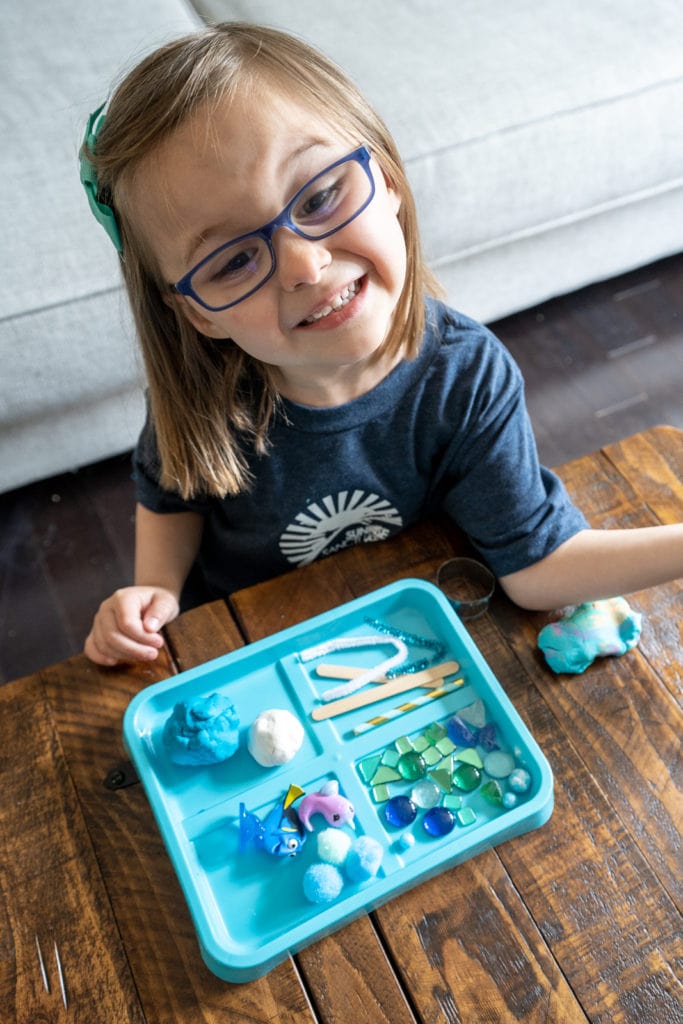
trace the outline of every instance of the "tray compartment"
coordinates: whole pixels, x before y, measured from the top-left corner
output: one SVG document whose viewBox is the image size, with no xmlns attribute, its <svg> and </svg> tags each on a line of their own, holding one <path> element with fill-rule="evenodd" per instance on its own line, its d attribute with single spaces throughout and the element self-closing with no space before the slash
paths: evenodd
<svg viewBox="0 0 683 1024">
<path fill-rule="evenodd" d="M 445 598 L 429 583 L 408 578 L 282 632 L 145 689 L 132 700 L 124 719 L 124 742 L 137 769 L 192 914 L 202 955 L 208 967 L 220 977 L 233 982 L 248 981 L 266 972 L 288 955 L 421 881 L 493 845 L 541 825 L 552 812 L 552 776 L 546 760 Z M 446 720 L 457 710 L 481 698 L 504 746 L 532 775 L 532 787 L 516 807 L 499 813 L 483 806 L 474 827 L 456 826 L 450 834 L 437 840 L 416 831 L 414 846 L 404 850 L 397 841 L 402 831 L 387 825 L 358 770 L 359 762 L 401 735 L 414 736 L 433 722 Z M 316 675 L 317 660 L 303 663 L 299 654 L 309 647 L 341 637 L 370 635 L 374 629 L 365 619 L 374 619 L 400 632 L 440 641 L 444 647 L 443 659 L 458 661 L 465 685 L 377 728 L 355 736 L 353 727 L 426 691 L 416 689 L 326 721 L 314 722 L 309 714 L 334 682 Z M 260 816 L 267 813 L 293 782 L 310 794 L 330 779 L 337 779 L 342 793 L 355 805 L 356 836 L 367 834 L 379 841 L 385 851 L 378 876 L 360 884 L 346 883 L 338 900 L 328 904 L 311 904 L 303 894 L 303 875 L 317 858 L 317 833 L 328 824 L 318 814 L 311 820 L 315 828 L 298 857 L 280 859 L 258 849 L 243 855 L 239 852 L 239 803 Z M 163 747 L 160 733 L 176 702 L 219 692 L 231 698 L 241 721 L 239 750 L 221 765 L 193 768 L 172 765 Z M 304 725 L 304 743 L 292 762 L 276 768 L 262 768 L 247 752 L 246 735 L 251 723 L 262 710 L 288 708 Z M 328 653 L 323 660 L 369 668 L 387 656 L 381 646 Z M 434 653 L 410 646 L 410 660 Z"/>
<path fill-rule="evenodd" d="M 299 665 L 291 658 L 273 660 L 264 656 L 240 659 L 235 667 L 222 665 L 206 673 L 194 670 L 175 687 L 151 687 L 150 699 L 138 705 L 133 724 L 150 769 L 147 782 L 155 785 L 164 804 L 181 819 L 215 802 L 220 805 L 228 792 L 248 792 L 267 778 L 272 782 L 291 772 L 291 764 L 266 768 L 257 763 L 247 750 L 247 739 L 250 726 L 259 713 L 269 707 L 289 710 L 304 726 L 304 739 L 295 759 L 297 768 L 321 755 L 324 746 L 303 706 L 311 700 L 304 693 L 302 702 L 302 678 Z M 240 719 L 240 740 L 238 750 L 231 758 L 218 764 L 205 766 L 176 765 L 170 761 L 162 740 L 163 728 L 176 703 L 207 697 L 216 691 L 223 694 L 233 702 Z"/>
<path fill-rule="evenodd" d="M 279 857 L 253 845 L 242 851 L 240 847 L 239 804 L 244 801 L 247 812 L 253 812 L 263 821 L 289 787 L 285 784 L 279 794 L 273 795 L 272 785 L 261 785 L 251 795 L 250 803 L 234 796 L 209 813 L 202 812 L 184 825 L 189 841 L 186 853 L 189 867 L 204 876 L 208 884 L 201 912 L 203 928 L 210 928 L 212 919 L 220 918 L 224 926 L 224 938 L 236 948 L 256 954 L 263 944 L 276 940 L 316 918 L 326 907 L 306 901 L 302 882 L 307 868 L 320 860 L 317 851 L 317 835 L 329 825 L 318 813 L 312 819 L 313 831 L 307 833 L 302 850 L 294 857 Z M 313 779 L 301 787 L 307 794 L 317 792 L 330 780 L 337 781 L 340 791 L 347 796 L 344 784 L 336 774 L 328 773 Z M 355 884 L 347 881 L 334 906 L 343 913 L 343 903 L 374 882 Z M 361 819 L 356 815 L 355 830 L 345 826 L 341 828 L 352 841 L 365 833 Z M 384 862 L 376 876 L 380 881 L 387 876 Z M 302 797 L 294 803 L 295 808 L 301 803 Z"/>
<path fill-rule="evenodd" d="M 434 844 L 455 842 L 476 830 L 504 827 L 501 818 L 513 816 L 520 806 L 537 798 L 543 781 L 534 764 L 518 744 L 516 735 L 509 736 L 505 720 L 497 724 L 486 708 L 486 722 L 495 725 L 497 749 L 510 755 L 516 770 L 522 769 L 530 775 L 528 789 L 521 793 L 512 789 L 506 777 L 494 779 L 485 769 L 487 750 L 475 740 L 472 746 L 455 743 L 447 736 L 436 739 L 435 734 L 439 726 L 446 731 L 450 717 L 472 705 L 472 687 L 466 687 L 440 702 L 439 719 L 433 718 L 433 709 L 423 708 L 406 716 L 413 728 L 405 729 L 406 722 L 399 718 L 377 729 L 378 739 L 381 732 L 382 743 L 358 758 L 354 766 L 362 785 L 364 807 L 371 806 L 375 811 L 378 825 L 388 844 L 393 846 L 401 862 L 414 862 L 432 849 Z M 448 806 L 457 819 L 453 830 L 442 837 L 430 836 L 421 825 L 429 807 L 417 799 L 415 821 L 395 825 L 387 820 L 385 811 L 390 800 L 396 797 L 413 798 L 413 789 L 425 783 L 435 790 L 435 805 Z M 461 790 L 453 780 L 453 771 L 460 765 L 473 763 L 480 772 L 480 781 L 471 791 Z M 413 780 L 402 777 L 400 762 L 401 752 L 418 754 L 425 762 L 423 775 Z M 509 807 L 492 803 L 486 796 L 486 785 L 497 781 L 502 794 L 513 792 L 515 804 Z M 475 821 L 458 820 L 457 811 L 470 808 L 476 816 Z M 412 836 L 413 846 L 407 846 L 401 842 L 406 834 Z"/>
</svg>

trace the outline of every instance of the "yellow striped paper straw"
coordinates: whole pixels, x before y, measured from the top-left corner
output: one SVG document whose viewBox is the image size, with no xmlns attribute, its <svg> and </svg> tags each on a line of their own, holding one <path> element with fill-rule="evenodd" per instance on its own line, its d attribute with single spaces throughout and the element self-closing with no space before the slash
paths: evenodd
<svg viewBox="0 0 683 1024">
<path fill-rule="evenodd" d="M 443 696 L 464 684 L 464 678 L 459 678 L 451 682 L 446 682 L 441 687 L 430 690 L 410 702 L 405 703 L 354 727 L 353 734 L 360 735 L 374 728 L 382 725 L 406 713 L 416 709 L 433 700 Z"/>
</svg>

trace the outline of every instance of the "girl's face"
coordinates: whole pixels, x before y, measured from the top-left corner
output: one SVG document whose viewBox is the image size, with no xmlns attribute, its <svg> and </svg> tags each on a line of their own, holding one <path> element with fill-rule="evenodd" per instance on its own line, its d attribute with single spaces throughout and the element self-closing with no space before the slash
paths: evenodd
<svg viewBox="0 0 683 1024">
<path fill-rule="evenodd" d="M 273 367 L 277 386 L 286 397 L 314 406 L 337 405 L 372 388 L 400 357 L 373 359 L 388 334 L 405 279 L 406 247 L 397 216 L 401 199 L 387 183 L 374 157 L 370 164 L 376 192 L 368 207 L 345 227 L 324 239 L 306 240 L 285 227 L 277 229 L 272 238 L 277 264 L 273 276 L 254 294 L 226 311 L 210 312 L 189 297 L 168 294 L 199 332 L 216 339 L 229 338 L 253 357 Z M 261 227 L 280 213 L 291 197 L 313 176 L 366 141 L 334 130 L 309 108 L 265 90 L 260 103 L 226 102 L 186 123 L 143 162 L 129 192 L 130 210 L 155 254 L 169 286 L 226 241 Z M 340 295 L 345 304 L 321 317 L 319 312 L 339 304 Z"/>
</svg>

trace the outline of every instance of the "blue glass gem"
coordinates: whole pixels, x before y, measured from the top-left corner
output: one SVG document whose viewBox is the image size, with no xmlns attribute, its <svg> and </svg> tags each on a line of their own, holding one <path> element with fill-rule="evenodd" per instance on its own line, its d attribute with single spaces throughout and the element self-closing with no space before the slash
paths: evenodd
<svg viewBox="0 0 683 1024">
<path fill-rule="evenodd" d="M 452 831 L 455 825 L 455 818 L 452 812 L 448 808 L 441 806 L 437 806 L 432 808 L 425 813 L 422 823 L 425 832 L 432 837 L 441 837 L 446 835 Z"/>
<path fill-rule="evenodd" d="M 452 742 L 459 746 L 469 747 L 476 745 L 476 734 L 465 721 L 456 714 L 447 722 L 447 733 Z"/>
<path fill-rule="evenodd" d="M 395 827 L 403 827 L 410 824 L 415 820 L 417 813 L 417 808 L 411 799 L 403 795 L 391 797 L 385 806 L 384 811 L 385 817 L 388 823 Z"/>
<path fill-rule="evenodd" d="M 497 741 L 495 725 L 491 722 L 486 724 L 478 730 L 477 743 L 486 751 L 490 751 L 500 748 Z"/>
</svg>

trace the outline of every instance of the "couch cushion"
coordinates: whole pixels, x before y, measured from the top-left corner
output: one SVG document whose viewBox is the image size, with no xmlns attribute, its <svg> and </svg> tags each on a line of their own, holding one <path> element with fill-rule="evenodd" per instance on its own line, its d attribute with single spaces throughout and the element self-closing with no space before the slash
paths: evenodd
<svg viewBox="0 0 683 1024">
<path fill-rule="evenodd" d="M 142 376 L 135 355 L 134 333 L 121 286 L 117 253 L 91 215 L 79 180 L 77 155 L 88 114 L 105 99 L 111 82 L 147 52 L 169 38 L 196 29 L 202 21 L 183 0 L 119 0 L 114 4 L 73 4 L 51 0 L 34 0 L 29 4 L 5 4 L 0 42 L 0 78 L 4 94 L 12 99 L 0 106 L 0 207 L 2 276 L 0 282 L 0 491 L 88 463 L 131 447 L 143 421 Z"/>
<path fill-rule="evenodd" d="M 683 7 L 678 0 L 653 0 L 648 4 L 610 0 L 545 0 L 460 0 L 455 4 L 436 0 L 343 0 L 329 0 L 323 7 L 315 0 L 197 0 L 196 7 L 209 19 L 239 18 L 286 28 L 318 46 L 346 69 L 388 122 L 404 157 L 419 207 L 425 249 L 434 267 L 455 283 L 464 264 L 475 264 L 491 250 L 506 250 L 498 270 L 504 279 L 486 281 L 483 264 L 476 294 L 452 292 L 451 300 L 484 319 L 520 308 L 532 297 L 536 301 L 595 279 L 596 272 L 612 274 L 680 249 L 681 231 L 670 218 L 652 223 L 650 237 L 647 215 L 637 218 L 646 235 L 628 240 L 627 250 L 614 251 L 612 263 L 592 263 L 590 250 L 579 253 L 578 266 L 561 275 L 543 275 L 543 263 L 530 269 L 535 284 L 530 290 L 522 267 L 510 263 L 516 240 L 528 254 L 528 239 L 543 236 L 557 232 L 560 248 L 573 237 L 567 227 L 596 219 L 600 247 L 609 243 L 601 234 L 611 211 L 640 205 L 680 191 L 683 186 L 683 69 L 681 58 Z M 510 288 L 510 273 L 519 277 L 520 298 Z M 496 300 L 498 285 L 507 293 L 505 303 Z M 652 215 L 667 204 L 653 202 Z"/>
<path fill-rule="evenodd" d="M 0 177 L 4 184 L 0 192 L 0 220 L 3 226 L 2 244 L 4 251 L 0 317 L 27 313 L 67 301 L 71 302 L 119 284 L 116 252 L 90 213 L 79 181 L 77 156 L 88 114 L 105 100 L 111 82 L 146 53 L 172 36 L 194 29 L 200 20 L 182 0 L 119 0 L 114 4 L 71 5 L 50 0 L 32 0 L 31 5 L 9 4 L 4 11 L 0 60 L 3 88 L 13 100 L 0 108 Z"/>
</svg>

